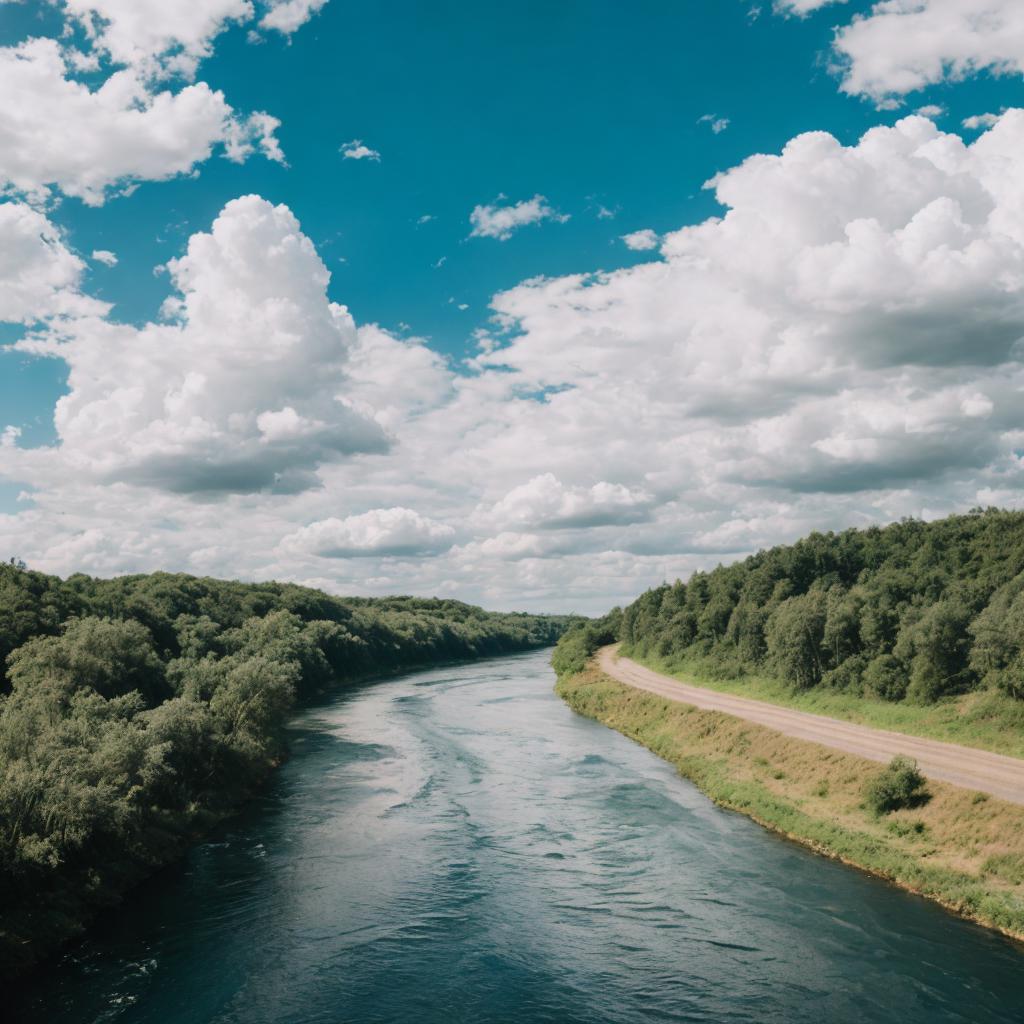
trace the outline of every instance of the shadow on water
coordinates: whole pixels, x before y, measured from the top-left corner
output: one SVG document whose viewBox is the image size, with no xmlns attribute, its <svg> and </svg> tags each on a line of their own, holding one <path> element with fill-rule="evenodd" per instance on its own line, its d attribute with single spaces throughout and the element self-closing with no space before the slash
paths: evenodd
<svg viewBox="0 0 1024 1024">
<path fill-rule="evenodd" d="M 319 1022 L 618 1022 L 677 1021 L 833 1024 L 1021 1024 L 1024 958 L 1014 945 L 883 883 L 816 856 L 710 803 L 666 765 L 616 733 L 572 714 L 554 695 L 546 653 L 436 669 L 347 688 L 310 706 L 290 727 L 293 756 L 250 806 L 137 892 L 15 999 L 16 1019 L 46 1024 L 115 1021 L 125 1024 L 315 1024 Z"/>
</svg>

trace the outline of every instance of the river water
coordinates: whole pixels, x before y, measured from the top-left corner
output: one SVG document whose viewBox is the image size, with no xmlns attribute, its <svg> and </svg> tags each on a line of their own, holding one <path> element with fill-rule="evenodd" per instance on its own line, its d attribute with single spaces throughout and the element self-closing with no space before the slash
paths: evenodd
<svg viewBox="0 0 1024 1024">
<path fill-rule="evenodd" d="M 293 755 L 261 798 L 177 865 L 148 882 L 14 1001 L 14 1019 L 38 1024 L 113 1021 L 123 1024 L 335 1024 L 489 1022 L 579 1024 L 674 1021 L 838 1024 L 1024 1021 L 1024 950 L 870 877 L 820 858 L 709 802 L 662 761 L 611 730 L 573 714 L 554 695 L 547 651 L 415 674 L 351 690 L 303 714 L 291 730 Z"/>
</svg>

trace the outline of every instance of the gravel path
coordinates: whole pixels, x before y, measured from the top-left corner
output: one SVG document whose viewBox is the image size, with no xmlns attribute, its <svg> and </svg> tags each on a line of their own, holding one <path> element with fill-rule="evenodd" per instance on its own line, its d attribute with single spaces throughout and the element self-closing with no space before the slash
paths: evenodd
<svg viewBox="0 0 1024 1024">
<path fill-rule="evenodd" d="M 806 740 L 883 763 L 899 753 L 916 759 L 922 772 L 928 777 L 968 789 L 980 791 L 1017 804 L 1024 804 L 1024 760 L 948 743 L 873 728 L 690 685 L 648 669 L 627 658 L 618 656 L 614 647 L 605 647 L 599 654 L 599 663 L 604 672 L 619 681 L 669 699 L 738 717 L 802 740 Z"/>
</svg>

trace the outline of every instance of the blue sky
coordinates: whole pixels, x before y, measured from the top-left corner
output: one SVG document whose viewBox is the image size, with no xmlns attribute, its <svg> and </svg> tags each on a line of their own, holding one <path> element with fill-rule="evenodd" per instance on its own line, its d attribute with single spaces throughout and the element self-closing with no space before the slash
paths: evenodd
<svg viewBox="0 0 1024 1024">
<path fill-rule="evenodd" d="M 239 117 L 262 110 L 281 122 L 275 133 L 287 164 L 254 153 L 237 163 L 216 152 L 185 174 L 115 174 L 101 201 L 52 178 L 46 196 L 9 184 L 7 198 L 43 213 L 84 265 L 72 291 L 112 305 L 102 319 L 145 331 L 176 284 L 164 269 L 238 197 L 253 194 L 289 209 L 331 275 L 327 297 L 348 307 L 358 331 L 378 323 L 404 354 L 416 356 L 411 375 L 450 374 L 398 427 L 398 413 L 366 412 L 385 432 L 392 465 L 366 440 L 295 458 L 319 477 L 294 495 L 294 508 L 244 488 L 185 493 L 123 468 L 83 471 L 74 495 L 57 485 L 96 454 L 74 460 L 73 426 L 54 427 L 54 403 L 71 389 L 96 413 L 133 380 L 116 347 L 90 333 L 89 359 L 39 357 L 64 328 L 42 309 L 33 322 L 0 325 L 4 341 L 49 331 L 50 344 L 0 354 L 0 423 L 19 430 L 7 470 L 0 461 L 0 505 L 12 543 L 43 568 L 105 572 L 166 566 L 233 575 L 290 575 L 341 590 L 450 589 L 495 604 L 598 606 L 634 588 L 817 525 L 826 527 L 955 509 L 985 489 L 1009 502 L 998 446 L 1012 453 L 1014 423 L 1002 415 L 997 435 L 966 439 L 972 456 L 946 465 L 933 450 L 884 456 L 896 442 L 852 425 L 834 436 L 806 438 L 807 451 L 857 463 L 820 469 L 821 488 L 806 483 L 816 463 L 794 476 L 750 465 L 739 476 L 760 481 L 757 495 L 735 492 L 738 469 L 692 496 L 683 478 L 627 450 L 603 459 L 630 431 L 567 442 L 577 422 L 555 417 L 524 432 L 521 474 L 516 450 L 500 454 L 507 472 L 470 493 L 456 480 L 408 469 L 402 430 L 419 431 L 431 401 L 429 431 L 452 433 L 426 460 L 453 461 L 461 432 L 481 429 L 449 396 L 464 377 L 517 425 L 522 396 L 588 391 L 571 370 L 604 358 L 603 331 L 619 331 L 625 352 L 663 354 L 637 306 L 636 328 L 574 320 L 581 296 L 536 308 L 537 291 L 520 282 L 673 262 L 664 237 L 728 210 L 704 184 L 758 154 L 776 154 L 801 133 L 827 131 L 851 153 L 864 133 L 924 108 L 938 129 L 971 140 L 985 127 L 960 127 L 971 115 L 997 115 L 1021 101 L 1020 61 L 985 37 L 958 73 L 959 17 L 981 2 L 995 18 L 1018 16 L 1004 0 L 928 0 L 921 25 L 883 23 L 871 3 L 805 0 L 806 17 L 738 0 L 473 4 L 458 2 L 327 3 L 286 34 L 254 21 L 282 0 L 267 0 L 246 17 L 177 46 L 200 46 L 193 79 L 221 92 Z M 160 90 L 183 91 L 191 79 L 120 58 L 102 34 L 92 40 L 60 3 L 0 3 L 0 46 L 10 55 L 30 37 L 59 39 L 95 56 L 93 67 L 66 75 L 94 90 L 126 67 L 146 84 L 145 107 Z M 146 549 L 147 518 L 186 531 L 218 501 L 230 516 L 250 516 L 284 552 L 298 550 L 294 536 L 332 520 L 343 541 L 311 550 L 300 566 L 285 555 L 232 563 L 232 548 L 210 534 L 199 546 L 219 554 L 196 562 L 186 546 Z M 863 381 L 866 395 L 901 386 L 914 359 L 904 355 L 851 362 L 836 355 L 835 381 L 806 384 L 831 355 L 762 380 L 739 405 L 770 409 L 748 454 L 783 427 L 782 395 L 827 396 L 845 374 L 889 366 L 885 380 Z M 555 216 L 499 237 L 470 237 L 473 208 L 509 206 L 542 195 Z M 672 440 L 662 460 L 697 436 L 708 461 L 739 467 L 737 452 L 717 452 L 737 420 L 726 416 L 711 435 L 703 412 L 698 422 L 664 422 L 651 436 Z M 695 359 L 694 325 L 668 309 L 661 323 L 692 342 L 677 366 L 678 409 L 693 401 L 710 358 Z M 967 387 L 959 403 L 1000 402 L 947 358 L 941 379 L 917 381 L 932 397 Z M 652 389 L 629 392 L 628 357 L 595 391 L 625 408 Z M 508 363 L 474 364 L 481 329 L 510 345 Z M 903 227 L 872 206 L 888 187 L 880 180 L 848 222 L 874 218 L 894 233 Z M 97 492 L 146 512 L 128 525 L 114 511 L 92 523 Z M 103 398 L 68 384 L 68 368 L 109 374 Z M 806 313 L 796 304 L 772 330 L 778 352 L 790 344 Z M 508 495 L 557 511 L 494 520 Z M 505 582 L 491 591 L 472 580 L 498 551 Z M 743 332 L 756 328 L 714 315 L 745 367 Z M 548 467 L 533 451 L 558 430 L 568 449 Z M 628 309 L 642 274 L 617 278 L 609 295 Z M 742 235 L 717 243 L 735 246 L 729 288 L 740 289 Z M 345 159 L 339 148 L 356 139 L 379 154 L 379 159 Z M 634 252 L 620 237 L 646 228 L 658 246 Z M 139 435 L 127 420 L 111 423 L 113 449 Z M 876 36 L 838 48 L 857 19 Z M 922 316 L 943 314 L 936 296 L 922 296 L 913 309 Z M 507 291 L 509 321 L 494 325 L 492 302 Z M 580 577 L 569 598 L 558 592 L 559 572 Z M 213 15 L 243 5 L 246 0 L 207 0 Z M 608 564 L 595 582 L 583 566 L 597 554 Z M 814 330 L 838 338 L 850 325 L 827 322 Z M 440 543 L 449 535 L 418 520 L 449 524 L 455 548 Z M 115 267 L 90 257 L 97 249 L 117 254 Z M 381 523 L 372 517 L 398 508 L 411 514 Z M 393 546 L 358 538 L 401 533 Z M 501 375 L 516 377 L 515 389 L 498 394 Z M 947 194 L 923 194 L 910 214 Z M 792 412 L 801 423 L 818 422 L 810 408 Z M 94 0 L 94 13 L 110 15 L 112 0 Z M 758 201 L 743 182 L 739 208 Z M 667 279 L 665 290 L 685 294 L 687 284 Z M 908 66 L 925 87 L 906 88 Z M 188 460 L 179 444 L 160 456 Z M 552 365 L 564 341 L 566 365 Z"/>
<path fill-rule="evenodd" d="M 119 266 L 91 268 L 89 290 L 115 304 L 115 317 L 136 323 L 156 316 L 168 282 L 152 270 L 178 254 L 191 231 L 203 229 L 229 199 L 249 191 L 291 206 L 333 274 L 332 296 L 349 305 L 357 319 L 427 336 L 438 350 L 460 360 L 472 345 L 472 330 L 487 320 L 489 297 L 525 278 L 628 265 L 650 256 L 628 252 L 618 236 L 645 227 L 663 231 L 701 220 L 719 209 L 703 183 L 753 152 L 775 150 L 796 133 L 824 127 L 849 142 L 879 119 L 870 103 L 840 94 L 827 70 L 827 49 L 837 14 L 824 11 L 806 19 L 752 18 L 742 2 L 637 3 L 591 0 L 486 4 L 405 2 L 329 5 L 290 39 L 271 37 L 254 47 L 242 25 L 224 31 L 201 76 L 242 110 L 266 110 L 282 120 L 280 138 L 289 166 L 257 159 L 241 164 L 211 159 L 194 178 L 140 184 L 135 194 L 95 209 L 67 199 L 59 217 L 78 251 L 116 250 Z M 26 439 L 52 441 L 51 406 L 64 387 L 62 366 L 9 354 L 0 384 L 0 404 L 27 429 Z M 571 219 L 561 226 L 522 231 L 505 245 L 468 239 L 470 210 L 503 194 L 517 200 L 541 193 Z M 4 6 L 0 43 L 15 44 L 41 28 L 59 32 L 59 12 L 44 2 Z M 357 137 L 383 154 L 380 162 L 343 160 L 338 148 Z M 717 134 L 700 117 L 728 117 L 729 128 Z M 601 207 L 616 213 L 613 220 L 598 217 Z"/>
</svg>

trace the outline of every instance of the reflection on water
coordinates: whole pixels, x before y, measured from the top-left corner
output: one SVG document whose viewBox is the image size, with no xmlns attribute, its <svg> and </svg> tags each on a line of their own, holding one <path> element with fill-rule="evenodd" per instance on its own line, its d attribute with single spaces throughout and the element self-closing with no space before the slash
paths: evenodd
<svg viewBox="0 0 1024 1024">
<path fill-rule="evenodd" d="M 15 1011 L 25 1021 L 286 1024 L 399 1022 L 740 1022 L 1021 1024 L 1024 1001 L 1024 958 L 1019 947 L 906 894 L 780 840 L 739 816 L 716 809 L 667 765 L 612 731 L 572 714 L 552 693 L 553 676 L 543 652 L 417 674 L 349 692 L 301 717 L 292 731 L 293 756 L 260 801 L 100 923 L 87 940 L 32 982 Z"/>
</svg>

